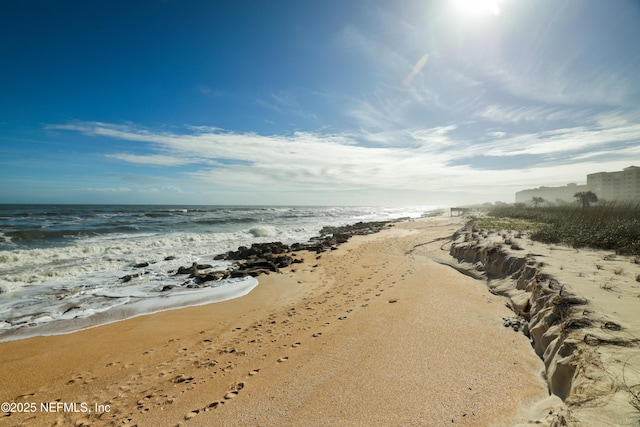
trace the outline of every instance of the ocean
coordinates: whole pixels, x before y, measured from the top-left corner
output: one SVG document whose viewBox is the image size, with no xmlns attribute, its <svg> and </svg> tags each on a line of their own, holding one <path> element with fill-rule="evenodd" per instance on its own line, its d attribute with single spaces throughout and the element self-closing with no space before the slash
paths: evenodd
<svg viewBox="0 0 640 427">
<path fill-rule="evenodd" d="M 307 241 L 318 234 L 323 226 L 347 225 L 362 221 L 381 221 L 407 217 L 417 218 L 437 207 L 273 207 L 101 205 L 0 205 L 0 341 L 69 332 L 140 315 L 181 307 L 205 304 L 239 297 L 248 293 L 258 284 L 258 279 L 250 277 L 208 282 L 206 287 L 194 289 L 185 286 L 185 276 L 177 276 L 171 272 L 195 262 L 211 264 L 214 268 L 225 269 L 231 265 L 228 261 L 213 261 L 215 255 L 259 242 L 280 241 L 287 244 Z M 132 280 L 122 280 L 126 275 L 132 276 Z"/>
</svg>

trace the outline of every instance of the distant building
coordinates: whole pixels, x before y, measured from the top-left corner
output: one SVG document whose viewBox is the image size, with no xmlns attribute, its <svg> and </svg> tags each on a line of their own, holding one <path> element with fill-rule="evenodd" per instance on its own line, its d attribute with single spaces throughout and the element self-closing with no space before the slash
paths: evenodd
<svg viewBox="0 0 640 427">
<path fill-rule="evenodd" d="M 567 202 L 575 202 L 574 194 L 583 191 L 588 191 L 589 189 L 587 185 L 578 185 L 574 183 L 567 184 L 569 185 L 558 187 L 545 187 L 545 186 L 533 189 L 523 190 L 516 193 L 516 203 L 531 203 L 533 197 L 542 197 L 545 201 L 554 203 L 558 201 Z"/>
<path fill-rule="evenodd" d="M 601 200 L 614 201 L 631 201 L 640 202 L 640 167 L 630 166 L 621 171 L 607 172 L 601 172 L 587 175 L 587 185 Z"/>
<path fill-rule="evenodd" d="M 640 167 L 630 166 L 621 171 L 605 172 L 600 172 L 587 175 L 587 185 L 578 185 L 573 183 L 560 187 L 541 187 L 533 189 L 522 190 L 516 193 L 516 203 L 531 203 L 533 197 L 541 197 L 548 202 L 555 202 L 559 201 L 568 202 L 575 202 L 574 194 L 583 191 L 593 191 L 601 201 L 623 201 L 640 202 Z"/>
</svg>

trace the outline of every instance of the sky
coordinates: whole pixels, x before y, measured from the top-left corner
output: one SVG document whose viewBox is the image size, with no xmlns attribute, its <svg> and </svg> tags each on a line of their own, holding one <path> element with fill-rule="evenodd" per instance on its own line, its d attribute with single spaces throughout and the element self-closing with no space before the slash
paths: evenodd
<svg viewBox="0 0 640 427">
<path fill-rule="evenodd" d="M 173 0 L 47 1 L 23 0 L 0 2 L 0 203 L 110 203 L 261 205 L 455 205 L 514 200 L 516 191 L 546 185 L 584 184 L 588 173 L 619 170 L 640 163 L 640 0 L 425 0 L 219 1 Z"/>
</svg>

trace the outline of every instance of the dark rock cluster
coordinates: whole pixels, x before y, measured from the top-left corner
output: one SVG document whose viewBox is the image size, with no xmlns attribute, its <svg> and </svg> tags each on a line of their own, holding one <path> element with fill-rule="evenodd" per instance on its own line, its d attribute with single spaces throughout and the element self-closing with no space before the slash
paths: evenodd
<svg viewBox="0 0 640 427">
<path fill-rule="evenodd" d="M 321 229 L 320 234 L 321 236 L 336 235 L 342 234 L 347 235 L 350 237 L 354 235 L 364 235 L 376 233 L 389 226 L 392 221 L 378 221 L 376 222 L 359 222 L 354 224 L 342 226 L 326 226 Z M 393 220 L 393 222 L 397 222 L 403 219 Z"/>
<path fill-rule="evenodd" d="M 220 260 L 229 260 L 234 261 L 237 268 L 230 272 L 231 277 L 243 277 L 249 275 L 253 277 L 271 272 L 279 272 L 279 269 L 295 263 L 302 263 L 301 259 L 294 258 L 296 251 L 308 251 L 318 253 L 337 249 L 338 245 L 346 242 L 354 235 L 363 235 L 376 233 L 388 226 L 389 222 L 359 222 L 351 225 L 336 227 L 325 227 L 321 229 L 320 236 L 312 238 L 307 243 L 295 243 L 289 246 L 281 242 L 259 243 L 254 243 L 249 248 L 242 246 L 237 250 L 218 255 L 213 259 Z"/>
<path fill-rule="evenodd" d="M 288 245 L 281 242 L 255 243 L 249 247 L 241 246 L 236 250 L 216 255 L 213 260 L 224 260 L 233 262 L 233 267 L 223 271 L 210 271 L 213 267 L 208 264 L 199 264 L 195 262 L 190 266 L 179 268 L 169 273 L 177 275 L 186 275 L 194 281 L 184 282 L 186 287 L 199 287 L 210 281 L 217 281 L 223 279 L 251 276 L 256 277 L 262 274 L 277 273 L 280 269 L 303 261 L 295 257 L 297 251 L 310 251 L 318 254 L 330 250 L 335 250 L 339 245 L 348 241 L 351 236 L 358 235 L 374 234 L 389 225 L 389 222 L 359 222 L 351 225 L 336 227 L 324 227 L 320 232 L 320 236 L 312 238 L 307 243 L 296 243 Z M 127 282 L 141 275 L 137 273 L 119 278 L 123 282 Z M 133 266 L 140 269 L 147 266 L 151 263 L 140 263 Z M 163 287 L 161 291 L 167 291 L 173 288 L 172 284 Z M 167 257 L 168 260 L 175 257 Z"/>
</svg>

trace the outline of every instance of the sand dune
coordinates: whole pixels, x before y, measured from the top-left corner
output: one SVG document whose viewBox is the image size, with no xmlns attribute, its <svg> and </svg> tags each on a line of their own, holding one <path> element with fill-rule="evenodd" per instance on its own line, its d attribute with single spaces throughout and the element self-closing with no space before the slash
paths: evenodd
<svg viewBox="0 0 640 427">
<path fill-rule="evenodd" d="M 568 408 L 560 419 L 571 425 L 636 426 L 640 424 L 640 320 L 638 308 L 640 301 L 640 262 L 637 257 L 617 255 L 609 251 L 572 248 L 533 242 L 520 232 L 508 231 L 469 230 L 460 234 L 451 251 L 462 263 L 453 265 L 488 280 L 488 286 L 492 292 L 505 296 L 517 317 L 505 320 L 507 325 L 523 330 L 532 340 L 534 350 L 545 361 L 545 374 L 551 392 L 563 399 Z"/>
</svg>

